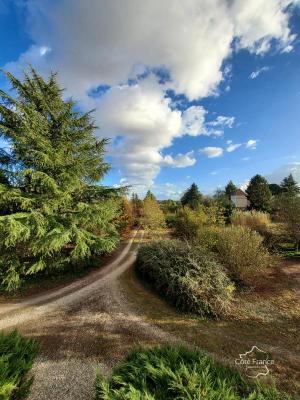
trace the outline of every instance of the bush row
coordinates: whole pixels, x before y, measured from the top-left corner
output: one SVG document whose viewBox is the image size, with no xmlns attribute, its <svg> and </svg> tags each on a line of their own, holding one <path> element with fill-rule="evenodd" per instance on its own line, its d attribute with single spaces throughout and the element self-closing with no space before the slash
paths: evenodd
<svg viewBox="0 0 300 400">
<path fill-rule="evenodd" d="M 138 253 L 136 267 L 140 274 L 155 287 L 158 292 L 162 293 L 180 310 L 195 312 L 202 316 L 218 317 L 226 311 L 229 305 L 234 286 L 226 275 L 223 268 L 206 249 L 198 245 L 193 245 L 177 240 L 166 240 L 149 243 L 140 247 Z"/>
</svg>

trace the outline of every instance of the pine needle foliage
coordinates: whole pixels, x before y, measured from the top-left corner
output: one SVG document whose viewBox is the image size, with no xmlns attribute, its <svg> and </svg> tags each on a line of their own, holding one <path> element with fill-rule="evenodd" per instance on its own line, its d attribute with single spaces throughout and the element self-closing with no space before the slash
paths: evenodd
<svg viewBox="0 0 300 400">
<path fill-rule="evenodd" d="M 5 73 L 13 89 L 13 96 L 0 90 L 0 135 L 8 144 L 8 148 L 0 149 L 0 284 L 6 291 L 18 288 L 26 276 L 56 269 L 61 269 L 70 263 L 75 263 L 91 256 L 113 250 L 118 239 L 118 234 L 114 221 L 118 211 L 118 193 L 111 189 L 97 185 L 109 168 L 103 159 L 104 151 L 107 139 L 97 140 L 94 135 L 96 127 L 90 113 L 81 113 L 72 100 L 64 100 L 55 74 L 51 74 L 46 81 L 31 67 L 22 82 L 8 72 Z"/>
<path fill-rule="evenodd" d="M 234 369 L 221 365 L 205 354 L 196 350 L 189 350 L 182 346 L 158 346 L 151 348 L 136 348 L 122 361 L 115 367 L 110 378 L 106 379 L 98 374 L 95 387 L 95 400 L 121 400 L 125 399 L 136 400 L 203 400 L 292 400 L 288 395 L 281 393 L 273 386 L 264 386 L 253 382 L 249 383 Z"/>
<path fill-rule="evenodd" d="M 0 400 L 8 400 L 25 398 L 27 395 L 32 382 L 32 377 L 28 377 L 28 373 L 32 367 L 35 358 L 38 352 L 38 346 L 36 342 L 30 339 L 24 339 L 16 330 L 9 333 L 0 332 Z"/>
</svg>

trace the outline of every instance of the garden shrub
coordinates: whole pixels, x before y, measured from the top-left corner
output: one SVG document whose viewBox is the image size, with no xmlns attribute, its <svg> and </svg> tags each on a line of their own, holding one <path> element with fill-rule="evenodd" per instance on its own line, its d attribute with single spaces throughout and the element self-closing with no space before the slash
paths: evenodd
<svg viewBox="0 0 300 400">
<path fill-rule="evenodd" d="M 8 400 L 25 398 L 28 394 L 33 378 L 27 376 L 32 366 L 38 351 L 38 346 L 33 340 L 24 338 L 16 331 L 9 333 L 0 332 L 0 400 Z"/>
<path fill-rule="evenodd" d="M 176 240 L 168 240 L 154 242 L 141 246 L 138 251 L 137 262 L 137 269 L 143 277 L 151 283 L 159 293 L 164 293 L 165 297 L 169 300 L 180 310 L 194 312 L 202 316 L 218 317 L 226 312 L 229 305 L 232 293 L 234 287 L 226 275 L 223 268 L 205 248 Z"/>
<path fill-rule="evenodd" d="M 176 214 L 176 219 L 174 222 L 175 231 L 174 229 L 175 236 L 180 237 L 186 239 L 194 239 L 198 232 L 199 228 L 203 227 L 206 220 L 206 215 L 202 209 L 198 210 L 193 210 L 188 207 L 184 207 L 183 209 L 179 210 Z"/>
<path fill-rule="evenodd" d="M 232 214 L 231 219 L 231 224 L 249 228 L 258 231 L 264 227 L 264 228 L 270 225 L 271 221 L 270 222 L 270 217 L 268 213 L 253 210 L 251 211 L 236 211 Z"/>
<path fill-rule="evenodd" d="M 268 251 L 263 245 L 263 237 L 255 231 L 241 226 L 232 226 L 220 230 L 219 237 L 217 244 L 217 249 L 219 256 L 219 258 L 227 269 L 231 277 L 232 278 L 245 284 L 250 284 L 258 280 L 261 274 L 271 264 L 271 257 Z"/>
<path fill-rule="evenodd" d="M 219 364 L 210 357 L 199 351 L 187 349 L 181 346 L 158 346 L 151 348 L 136 348 L 122 361 L 115 367 L 110 378 L 104 378 L 98 374 L 95 387 L 95 400 L 121 400 L 125 399 L 138 400 L 163 400 L 184 399 L 227 400 L 292 400 L 288 395 L 281 393 L 273 386 L 266 386 L 244 380 L 240 373 L 233 369 Z"/>
<path fill-rule="evenodd" d="M 260 234 L 263 238 L 263 242 L 264 246 L 271 250 L 274 250 L 279 242 L 282 240 L 282 229 L 279 229 L 278 225 L 271 222 L 270 216 L 268 213 L 259 211 L 251 210 L 253 211 L 235 211 L 231 217 L 231 221 L 232 225 L 236 226 L 240 226 L 254 230 Z"/>
<path fill-rule="evenodd" d="M 216 251 L 218 240 L 220 229 L 219 227 L 213 226 L 204 226 L 199 229 L 195 238 L 194 242 L 204 247 L 208 250 L 213 252 Z"/>
</svg>

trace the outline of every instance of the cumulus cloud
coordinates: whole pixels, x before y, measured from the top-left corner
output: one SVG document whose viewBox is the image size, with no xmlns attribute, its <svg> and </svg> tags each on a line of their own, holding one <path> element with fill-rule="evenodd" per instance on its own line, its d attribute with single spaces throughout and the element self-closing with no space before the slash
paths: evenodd
<svg viewBox="0 0 300 400">
<path fill-rule="evenodd" d="M 163 164 L 166 165 L 173 167 L 179 168 L 183 168 L 194 165 L 196 162 L 193 151 L 190 151 L 189 153 L 183 154 L 180 153 L 174 158 L 170 155 L 165 156 L 163 159 Z"/>
<path fill-rule="evenodd" d="M 220 147 L 206 147 L 201 149 L 200 148 L 200 152 L 209 158 L 213 158 L 222 156 L 223 152 L 223 149 Z"/>
<path fill-rule="evenodd" d="M 283 179 L 284 178 L 290 174 L 292 174 L 295 180 L 300 184 L 300 162 L 295 162 L 287 164 L 286 164 L 277 169 L 270 174 L 265 176 L 270 183 L 277 183 L 279 184 Z"/>
<path fill-rule="evenodd" d="M 246 144 L 246 148 L 254 150 L 257 148 L 258 140 L 251 139 L 247 141 Z"/>
<path fill-rule="evenodd" d="M 231 128 L 235 118 L 220 116 L 210 123 L 205 123 L 206 112 L 202 106 L 193 106 L 183 112 L 177 110 L 165 94 L 169 89 L 184 95 L 191 101 L 218 93 L 218 84 L 228 76 L 228 67 L 224 67 L 224 62 L 233 52 L 242 49 L 258 54 L 263 54 L 275 43 L 280 52 L 291 52 L 295 38 L 289 27 L 289 6 L 299 4 L 299 0 L 200 0 L 163 0 L 117 0 L 113 1 L 91 0 L 87 3 L 83 0 L 72 1 L 33 0 L 26 2 L 20 2 L 27 20 L 28 32 L 34 44 L 14 62 L 4 67 L 14 72 L 30 63 L 46 74 L 50 69 L 58 70 L 61 82 L 67 90 L 65 95 L 71 95 L 79 101 L 83 109 L 97 108 L 96 121 L 100 128 L 99 135 L 115 138 L 110 150 L 121 170 L 122 175 L 131 182 L 138 184 L 142 181 L 153 182 L 165 162 L 161 152 L 173 144 L 174 139 L 186 134 L 191 136 L 206 135 L 222 135 L 225 128 Z M 194 159 L 191 155 L 176 155 L 169 158 L 169 166 L 191 165 Z M 147 79 L 139 79 L 140 75 L 159 70 L 165 71 L 167 76 L 162 82 L 150 75 Z M 99 97 L 90 98 L 89 93 L 101 85 L 107 85 L 108 90 Z M 128 85 L 129 79 L 136 84 Z"/>
<path fill-rule="evenodd" d="M 254 79 L 255 79 L 261 74 L 264 72 L 268 71 L 270 68 L 266 66 L 259 68 L 254 71 L 250 74 L 249 78 L 253 80 Z"/>
</svg>

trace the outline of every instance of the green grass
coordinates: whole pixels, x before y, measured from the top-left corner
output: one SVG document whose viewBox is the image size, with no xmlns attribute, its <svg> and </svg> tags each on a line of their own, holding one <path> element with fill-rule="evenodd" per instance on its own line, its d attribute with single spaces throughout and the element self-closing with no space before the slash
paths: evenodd
<svg viewBox="0 0 300 400">
<path fill-rule="evenodd" d="M 211 400 L 292 400 L 288 395 L 281 393 L 273 386 L 265 386 L 258 384 L 246 382 L 238 372 L 216 362 L 210 357 L 198 351 L 192 351 L 180 346 L 164 346 L 147 349 L 141 347 L 134 350 L 120 363 L 114 369 L 110 378 L 106 379 L 98 374 L 95 386 L 95 400 L 122 400 L 127 399 L 136 400 Z"/>
<path fill-rule="evenodd" d="M 25 398 L 28 394 L 33 378 L 27 376 L 32 366 L 38 351 L 38 346 L 33 340 L 24 338 L 16 331 L 9 333 L 0 332 L 0 400 L 12 400 Z"/>
<path fill-rule="evenodd" d="M 300 258 L 300 250 L 297 251 L 294 244 L 292 243 L 279 243 L 277 247 L 277 250 L 280 255 L 285 257 L 292 258 Z"/>
</svg>

